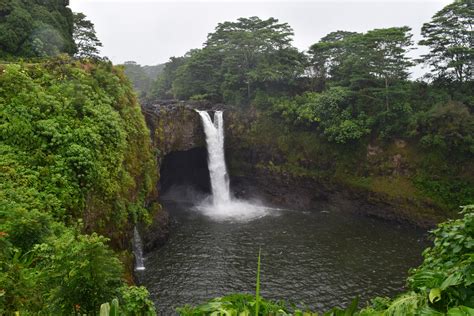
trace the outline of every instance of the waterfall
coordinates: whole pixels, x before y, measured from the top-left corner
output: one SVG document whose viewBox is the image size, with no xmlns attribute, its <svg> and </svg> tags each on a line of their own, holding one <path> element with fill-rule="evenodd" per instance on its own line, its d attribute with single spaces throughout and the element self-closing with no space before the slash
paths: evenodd
<svg viewBox="0 0 474 316">
<path fill-rule="evenodd" d="M 210 176 L 213 199 L 214 205 L 219 205 L 227 203 L 230 201 L 230 197 L 229 182 L 225 160 L 224 149 L 224 130 L 223 111 L 214 111 L 214 123 L 211 119 L 209 114 L 205 111 L 197 111 L 201 117 L 205 132 L 208 155 L 208 167 Z"/>
<path fill-rule="evenodd" d="M 196 205 L 196 209 L 206 215 L 216 220 L 247 221 L 262 217 L 268 214 L 271 209 L 262 205 L 256 200 L 249 202 L 236 199 L 231 199 L 229 184 L 229 178 L 226 166 L 224 152 L 224 128 L 223 111 L 214 111 L 214 121 L 212 121 L 210 115 L 205 111 L 196 110 L 200 115 L 203 125 L 206 138 L 206 142 L 208 155 L 208 166 L 211 183 L 212 195 L 212 202 L 205 198 L 200 204 Z"/>
<path fill-rule="evenodd" d="M 142 242 L 137 228 L 135 225 L 134 229 L 133 244 L 133 252 L 135 256 L 135 269 L 138 270 L 145 270 L 142 246 Z"/>
</svg>

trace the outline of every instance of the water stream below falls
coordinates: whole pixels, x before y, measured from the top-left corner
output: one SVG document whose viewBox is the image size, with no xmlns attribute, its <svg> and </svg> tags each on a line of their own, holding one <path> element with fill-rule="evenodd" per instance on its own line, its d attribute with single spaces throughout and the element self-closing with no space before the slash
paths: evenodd
<svg viewBox="0 0 474 316">
<path fill-rule="evenodd" d="M 160 315 L 173 315 L 176 307 L 188 304 L 200 304 L 211 298 L 237 292 L 253 293 L 255 288 L 258 248 L 262 248 L 261 281 L 261 294 L 268 299 L 286 299 L 298 306 L 323 311 L 337 305 L 344 305 L 358 295 L 363 303 L 375 296 L 392 296 L 403 289 L 408 269 L 421 263 L 421 250 L 426 247 L 422 232 L 412 228 L 360 216 L 333 207 L 315 205 L 312 211 L 274 209 L 253 203 L 233 199 L 229 192 L 229 185 L 224 156 L 223 112 L 215 111 L 213 122 L 207 112 L 198 111 L 203 123 L 208 151 L 208 162 L 212 191 L 212 195 L 202 200 L 191 202 L 178 201 L 181 194 L 170 194 L 176 199 L 162 202 L 171 215 L 170 238 L 165 246 L 149 254 L 146 258 L 146 270 L 138 272 L 139 281 L 149 289 Z"/>
</svg>

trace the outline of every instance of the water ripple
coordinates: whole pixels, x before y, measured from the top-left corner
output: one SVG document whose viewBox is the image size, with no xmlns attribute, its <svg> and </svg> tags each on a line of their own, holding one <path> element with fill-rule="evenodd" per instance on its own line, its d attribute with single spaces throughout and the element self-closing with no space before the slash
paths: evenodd
<svg viewBox="0 0 474 316">
<path fill-rule="evenodd" d="M 170 202 L 165 206 L 171 210 L 173 221 L 169 243 L 146 257 L 147 269 L 139 274 L 139 279 L 149 290 L 161 315 L 172 315 L 176 306 L 201 303 L 210 298 L 236 292 L 253 292 L 255 285 L 257 255 L 260 245 L 262 250 L 261 287 L 263 296 L 270 299 L 287 299 L 301 307 L 308 307 L 321 311 L 336 305 L 342 306 L 358 295 L 364 301 L 374 296 L 393 295 L 402 290 L 408 268 L 421 263 L 421 251 L 426 245 L 420 231 L 354 215 L 341 215 L 336 212 L 324 213 L 320 210 L 313 212 L 267 210 L 272 216 L 259 217 L 244 221 L 216 221 L 208 216 L 200 214 L 192 207 L 184 207 Z"/>
</svg>

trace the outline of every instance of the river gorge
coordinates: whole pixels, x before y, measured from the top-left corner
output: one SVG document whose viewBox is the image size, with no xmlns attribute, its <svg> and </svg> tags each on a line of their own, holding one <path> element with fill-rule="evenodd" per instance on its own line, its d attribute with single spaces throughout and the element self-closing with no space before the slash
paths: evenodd
<svg viewBox="0 0 474 316">
<path fill-rule="evenodd" d="M 229 177 L 224 158 L 224 118 L 230 117 L 217 110 L 195 112 L 193 107 L 174 106 L 154 108 L 163 113 L 146 116 L 155 142 L 164 149 L 161 165 L 161 203 L 170 216 L 168 241 L 162 247 L 150 249 L 145 258 L 145 270 L 136 272 L 137 280 L 147 287 L 160 312 L 164 315 L 172 315 L 176 307 L 188 304 L 197 304 L 208 299 L 236 292 L 254 292 L 258 250 L 262 251 L 261 287 L 263 297 L 276 300 L 290 297 L 297 307 L 322 311 L 334 306 L 343 306 L 358 295 L 364 303 L 373 296 L 392 296 L 403 290 L 408 269 L 421 263 L 421 252 L 428 244 L 424 237 L 425 230 L 401 221 L 387 220 L 386 214 L 391 214 L 379 206 L 380 218 L 368 216 L 378 208 L 377 204 L 369 206 L 336 192 L 324 192 L 327 188 L 312 187 L 303 181 L 292 188 L 289 184 L 274 182 L 279 188 L 261 186 L 262 178 L 230 176 L 231 187 L 229 192 Z M 174 138 L 168 138 L 167 133 L 172 133 Z"/>
</svg>

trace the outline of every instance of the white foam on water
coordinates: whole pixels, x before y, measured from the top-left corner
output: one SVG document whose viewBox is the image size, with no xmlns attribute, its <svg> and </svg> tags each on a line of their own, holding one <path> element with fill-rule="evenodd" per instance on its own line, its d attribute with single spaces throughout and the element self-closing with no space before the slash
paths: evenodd
<svg viewBox="0 0 474 316">
<path fill-rule="evenodd" d="M 232 199 L 227 202 L 216 204 L 211 203 L 205 200 L 195 207 L 199 212 L 217 221 L 240 221 L 238 222 L 254 220 L 268 215 L 271 213 L 276 214 L 275 209 L 241 200 Z"/>
</svg>

